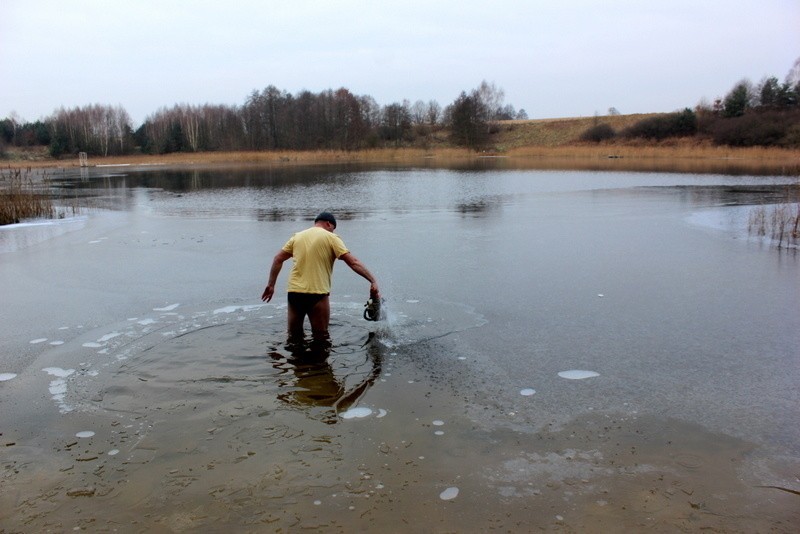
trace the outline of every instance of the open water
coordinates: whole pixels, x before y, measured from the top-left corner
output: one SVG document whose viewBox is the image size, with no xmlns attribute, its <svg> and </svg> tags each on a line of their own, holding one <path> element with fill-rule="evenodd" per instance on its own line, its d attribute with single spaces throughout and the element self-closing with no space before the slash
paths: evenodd
<svg viewBox="0 0 800 534">
<path fill-rule="evenodd" d="M 176 169 L 120 167 L 83 169 L 50 177 L 76 215 L 0 228 L 0 477 L 0 530 L 33 532 L 84 529 L 95 531 L 386 531 L 413 532 L 699 530 L 795 532 L 800 526 L 796 494 L 800 487 L 800 353 L 800 263 L 796 249 L 747 233 L 751 210 L 785 203 L 797 178 L 714 174 L 521 170 L 487 162 L 475 169 L 349 167 Z M 384 299 L 384 319 L 374 324 L 361 318 L 369 286 L 342 263 L 334 269 L 330 354 L 320 359 L 285 347 L 286 305 L 283 293 L 266 305 L 259 301 L 272 257 L 293 232 L 306 228 L 323 208 L 337 214 L 339 236 L 379 279 Z M 285 286 L 288 263 L 278 282 Z"/>
</svg>

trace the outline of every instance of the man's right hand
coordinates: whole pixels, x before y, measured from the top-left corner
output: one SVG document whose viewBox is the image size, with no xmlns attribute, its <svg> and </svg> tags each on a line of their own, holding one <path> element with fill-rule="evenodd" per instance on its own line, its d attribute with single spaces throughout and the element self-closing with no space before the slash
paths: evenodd
<svg viewBox="0 0 800 534">
<path fill-rule="evenodd" d="M 268 285 L 267 285 L 261 297 L 261 300 L 265 302 L 269 302 L 273 296 L 274 294 L 274 286 Z"/>
</svg>

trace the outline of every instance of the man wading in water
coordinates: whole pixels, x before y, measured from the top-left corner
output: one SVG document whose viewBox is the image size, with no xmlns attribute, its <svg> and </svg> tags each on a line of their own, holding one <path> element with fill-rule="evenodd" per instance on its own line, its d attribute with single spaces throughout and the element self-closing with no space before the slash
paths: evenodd
<svg viewBox="0 0 800 534">
<path fill-rule="evenodd" d="M 294 234 L 275 256 L 270 270 L 268 283 L 262 295 L 262 301 L 269 302 L 274 294 L 276 282 L 284 262 L 290 258 L 294 258 L 294 264 L 290 273 L 288 284 L 288 333 L 290 342 L 302 341 L 304 337 L 303 327 L 306 314 L 311 324 L 313 340 L 317 342 L 327 342 L 330 317 L 330 306 L 329 297 L 331 286 L 331 276 L 334 262 L 337 258 L 342 260 L 355 272 L 370 282 L 370 297 L 374 299 L 380 298 L 378 286 L 375 278 L 361 262 L 351 254 L 340 237 L 334 233 L 336 221 L 332 213 L 322 212 L 316 217 L 313 227 Z"/>
</svg>

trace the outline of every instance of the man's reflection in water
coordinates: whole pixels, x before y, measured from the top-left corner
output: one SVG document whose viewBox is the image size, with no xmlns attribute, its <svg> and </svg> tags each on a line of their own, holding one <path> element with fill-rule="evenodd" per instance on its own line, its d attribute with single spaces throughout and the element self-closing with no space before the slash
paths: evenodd
<svg viewBox="0 0 800 534">
<path fill-rule="evenodd" d="M 366 341 L 361 347 L 370 368 L 359 382 L 348 388 L 346 382 L 347 376 L 337 378 L 328 360 L 333 350 L 330 338 L 320 339 L 288 339 L 286 346 L 289 356 L 278 352 L 270 353 L 274 367 L 280 371 L 279 386 L 286 391 L 278 394 L 278 399 L 290 405 L 300 407 L 309 407 L 312 415 L 329 424 L 338 422 L 338 413 L 345 411 L 355 404 L 374 383 L 381 373 L 382 351 L 380 344 L 374 342 L 374 333 L 370 333 Z"/>
</svg>

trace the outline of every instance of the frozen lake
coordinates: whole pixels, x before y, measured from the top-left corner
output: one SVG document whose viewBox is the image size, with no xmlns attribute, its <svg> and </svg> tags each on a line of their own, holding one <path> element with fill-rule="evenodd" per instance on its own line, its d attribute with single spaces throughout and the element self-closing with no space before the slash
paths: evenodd
<svg viewBox="0 0 800 534">
<path fill-rule="evenodd" d="M 792 178 L 665 173 L 505 170 L 486 164 L 481 169 L 233 168 L 200 171 L 150 168 L 91 169 L 55 179 L 67 201 L 86 207 L 77 218 L 0 228 L 0 386 L 2 465 L 0 529 L 162 531 L 318 529 L 322 531 L 388 530 L 413 532 L 560 529 L 572 531 L 717 529 L 792 532 L 800 526 L 796 491 L 800 489 L 800 353 L 800 263 L 796 249 L 781 249 L 746 232 L 752 206 L 784 201 Z M 305 229 L 323 208 L 338 215 L 337 232 L 380 281 L 387 319 L 374 324 L 361 319 L 369 285 L 339 262 L 331 295 L 333 352 L 326 361 L 299 361 L 284 346 L 286 314 L 284 292 L 267 305 L 259 301 L 272 257 L 294 231 Z M 287 267 L 278 283 L 285 289 Z"/>
</svg>

